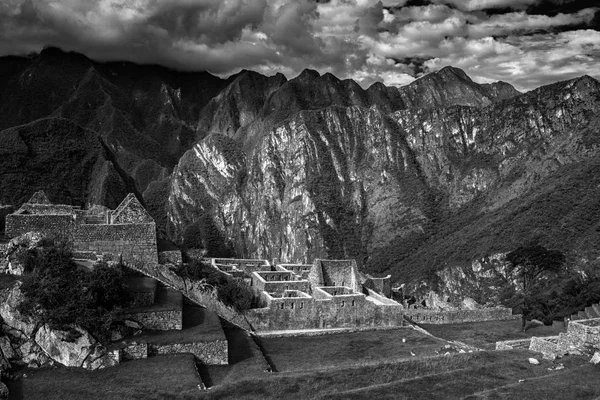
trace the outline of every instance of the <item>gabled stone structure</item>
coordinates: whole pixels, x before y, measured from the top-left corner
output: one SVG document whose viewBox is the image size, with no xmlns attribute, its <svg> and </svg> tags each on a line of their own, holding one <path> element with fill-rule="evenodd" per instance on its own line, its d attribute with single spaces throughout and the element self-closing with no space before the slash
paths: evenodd
<svg viewBox="0 0 600 400">
<path fill-rule="evenodd" d="M 156 229 L 155 222 L 133 194 L 129 194 L 115 210 L 111 210 L 101 207 L 93 207 L 89 210 L 83 210 L 79 207 L 67 205 L 51 204 L 44 192 L 36 192 L 31 199 L 12 214 L 7 215 L 5 234 L 9 239 L 31 231 L 37 231 L 66 241 L 72 244 L 74 252 L 83 258 L 122 260 L 126 262 L 139 262 L 156 264 L 158 260 L 157 255 Z"/>
</svg>

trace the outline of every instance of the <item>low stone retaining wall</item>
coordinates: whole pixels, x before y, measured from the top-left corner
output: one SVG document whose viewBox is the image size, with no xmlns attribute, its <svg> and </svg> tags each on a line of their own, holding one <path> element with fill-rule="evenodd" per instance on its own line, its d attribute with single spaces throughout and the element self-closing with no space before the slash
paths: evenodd
<svg viewBox="0 0 600 400">
<path fill-rule="evenodd" d="M 469 322 L 478 322 L 500 320 L 511 320 L 521 317 L 517 315 L 512 315 L 511 309 L 500 307 L 488 308 L 472 310 L 435 311 L 433 310 L 404 310 L 405 316 L 415 323 L 432 324 L 449 324 Z"/>
<path fill-rule="evenodd" d="M 226 340 L 216 340 L 214 341 L 206 342 L 184 343 L 162 344 L 148 344 L 148 349 L 149 355 L 190 353 L 194 354 L 196 358 L 200 363 L 208 365 L 228 365 L 228 345 Z"/>
<path fill-rule="evenodd" d="M 134 360 L 147 358 L 149 353 L 148 348 L 148 343 L 142 343 L 132 342 L 122 349 L 121 350 L 121 354 L 122 360 Z"/>
<path fill-rule="evenodd" d="M 529 349 L 531 342 L 531 338 L 526 339 L 510 340 L 504 341 L 500 341 L 496 342 L 495 350 L 501 350 L 524 349 Z"/>
<path fill-rule="evenodd" d="M 544 357 L 548 359 L 555 359 L 558 351 L 558 346 L 559 336 L 554 336 L 552 337 L 532 337 L 529 349 L 530 350 L 542 353 Z"/>
<path fill-rule="evenodd" d="M 182 330 L 182 310 L 149 310 L 145 311 L 128 313 L 129 318 L 141 324 L 145 329 L 154 330 Z"/>
</svg>

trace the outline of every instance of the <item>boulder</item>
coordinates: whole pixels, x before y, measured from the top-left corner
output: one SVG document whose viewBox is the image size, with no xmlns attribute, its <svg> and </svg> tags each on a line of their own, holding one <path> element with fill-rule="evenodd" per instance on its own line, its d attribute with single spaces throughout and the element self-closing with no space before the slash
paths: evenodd
<svg viewBox="0 0 600 400">
<path fill-rule="evenodd" d="M 480 308 L 480 305 L 473 299 L 469 297 L 465 297 L 462 301 L 461 305 L 462 307 L 460 308 L 467 310 L 474 310 Z"/>
<path fill-rule="evenodd" d="M 0 337 L 0 350 L 6 359 L 15 359 L 17 356 L 8 337 L 7 336 L 4 336 Z"/>
<path fill-rule="evenodd" d="M 37 326 L 37 324 L 29 318 L 21 314 L 18 310 L 18 305 L 23 301 L 24 297 L 20 289 L 21 284 L 19 281 L 10 291 L 5 301 L 0 306 L 0 315 L 4 321 L 5 324 L 23 333 L 27 337 L 31 337 Z"/>
<path fill-rule="evenodd" d="M 590 363 L 595 364 L 596 364 L 600 363 L 600 352 L 595 352 L 591 359 L 590 358 Z"/>
<path fill-rule="evenodd" d="M 94 349 L 86 359 L 83 364 L 82 367 L 89 370 L 95 370 L 114 366 L 119 364 L 120 360 L 120 352 L 116 350 L 112 352 L 108 352 L 106 348 L 100 344 L 97 344 Z"/>
<path fill-rule="evenodd" d="M 37 343 L 33 340 L 29 340 L 21 344 L 22 345 L 16 350 L 19 355 L 18 361 L 23 364 L 29 367 L 36 368 L 40 367 L 53 365 L 53 361 L 49 358 Z"/>
<path fill-rule="evenodd" d="M 92 352 L 96 343 L 95 339 L 86 330 L 74 325 L 69 327 L 78 334 L 78 338 L 73 338 L 73 332 L 69 332 L 52 328 L 45 323 L 37 332 L 35 336 L 35 341 L 51 359 L 63 365 L 70 367 L 81 367 L 85 360 Z"/>
<path fill-rule="evenodd" d="M 534 365 L 538 365 L 541 363 L 535 358 L 529 358 L 528 360 L 530 364 Z"/>
</svg>

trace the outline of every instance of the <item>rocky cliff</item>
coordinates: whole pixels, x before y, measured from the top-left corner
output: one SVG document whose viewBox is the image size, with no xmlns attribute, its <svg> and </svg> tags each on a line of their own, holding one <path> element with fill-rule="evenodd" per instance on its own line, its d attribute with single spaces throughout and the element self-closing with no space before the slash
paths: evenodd
<svg viewBox="0 0 600 400">
<path fill-rule="evenodd" d="M 529 240 L 585 258 L 594 258 L 598 248 L 598 166 L 600 83 L 586 76 L 521 94 L 507 83 L 477 84 L 459 69 L 447 67 L 400 88 L 376 84 L 364 90 L 356 82 L 309 70 L 290 80 L 279 74 L 269 78 L 248 70 L 224 80 L 205 73 L 182 73 L 155 66 L 140 66 L 129 63 L 98 63 L 79 55 L 48 48 L 37 56 L 0 58 L 0 136 L 4 143 L 0 165 L 0 204 L 20 204 L 35 190 L 45 189 L 53 200 L 76 204 L 97 202 L 114 207 L 129 190 L 144 196 L 148 209 L 174 240 L 206 248 L 210 254 L 276 258 L 286 261 L 309 261 L 316 257 L 355 258 L 368 272 L 391 273 L 397 282 L 424 277 L 437 269 L 470 267 L 475 260 L 506 252 Z"/>
<path fill-rule="evenodd" d="M 549 185 L 563 173 L 583 174 L 593 167 L 598 151 L 598 119 L 593 111 L 599 106 L 600 84 L 587 76 L 520 94 L 507 84 L 477 85 L 458 69 L 446 68 L 401 89 L 389 88 L 377 84 L 367 90 L 310 70 L 274 89 L 272 85 L 253 109 L 235 131 L 211 125 L 207 135 L 182 157 L 171 178 L 168 215 L 171 235 L 182 240 L 188 228 L 196 224 L 195 234 L 227 242 L 230 250 L 242 257 L 278 258 L 284 261 L 308 261 L 316 257 L 355 258 L 370 272 L 392 272 L 397 280 L 415 277 L 441 267 L 470 262 L 478 258 L 513 249 L 520 241 L 536 236 L 545 244 L 570 249 L 570 245 L 553 239 L 558 232 L 538 226 L 513 234 L 516 207 L 537 208 L 538 193 L 552 192 Z M 569 234 L 576 241 L 591 233 L 589 224 L 571 224 Z M 588 197 L 579 212 L 598 203 Z M 524 211 L 523 221 L 535 218 Z M 594 183 L 584 181 L 581 192 Z M 547 219 L 545 226 L 556 222 Z"/>
</svg>

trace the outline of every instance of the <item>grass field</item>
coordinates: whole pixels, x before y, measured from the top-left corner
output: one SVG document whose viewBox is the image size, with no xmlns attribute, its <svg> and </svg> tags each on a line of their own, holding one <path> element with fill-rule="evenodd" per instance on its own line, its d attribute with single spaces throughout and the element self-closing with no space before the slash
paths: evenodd
<svg viewBox="0 0 600 400">
<path fill-rule="evenodd" d="M 357 332 L 353 333 L 341 333 L 319 336 L 270 338 L 259 338 L 258 341 L 276 371 L 280 372 L 301 371 L 349 366 L 365 363 L 394 361 L 415 356 L 433 356 L 447 343 L 409 328 L 389 330 Z"/>
<path fill-rule="evenodd" d="M 566 331 L 561 323 L 556 323 L 552 326 L 546 326 L 529 322 L 524 333 L 521 329 L 521 319 L 517 320 L 495 321 L 453 324 L 443 325 L 423 324 L 419 325 L 435 336 L 447 340 L 456 341 L 460 341 L 479 348 L 492 350 L 495 349 L 495 342 L 507 340 L 524 339 L 534 336 L 553 336 Z"/>
<path fill-rule="evenodd" d="M 260 379 L 244 380 L 214 388 L 201 397 L 209 399 L 315 399 L 320 398 L 339 399 L 457 399 L 516 384 L 523 380 L 533 385 L 536 380 L 544 376 L 550 376 L 550 380 L 562 381 L 568 387 L 568 378 L 573 370 L 587 373 L 587 379 L 591 382 L 586 393 L 600 393 L 600 383 L 594 378 L 600 371 L 600 367 L 587 368 L 579 367 L 587 361 L 580 357 L 568 357 L 562 360 L 566 369 L 559 371 L 551 371 L 547 369 L 554 364 L 549 361 L 542 361 L 540 365 L 533 365 L 528 362 L 528 357 L 539 357 L 539 354 L 524 350 L 513 350 L 498 352 L 480 352 L 431 357 L 412 358 L 391 363 L 383 363 L 346 368 L 333 368 L 311 372 L 273 374 Z M 563 400 L 576 397 L 549 397 Z M 529 398 L 528 397 L 494 397 L 492 398 Z"/>
<path fill-rule="evenodd" d="M 183 400 L 199 398 L 201 382 L 197 374 L 193 355 L 178 355 L 158 356 L 142 360 L 126 362 L 115 367 L 94 371 L 88 371 L 76 368 L 57 368 L 29 369 L 23 370 L 23 378 L 13 382 L 6 382 L 10 391 L 10 400 L 84 400 L 93 400 L 178 399 Z"/>
</svg>

